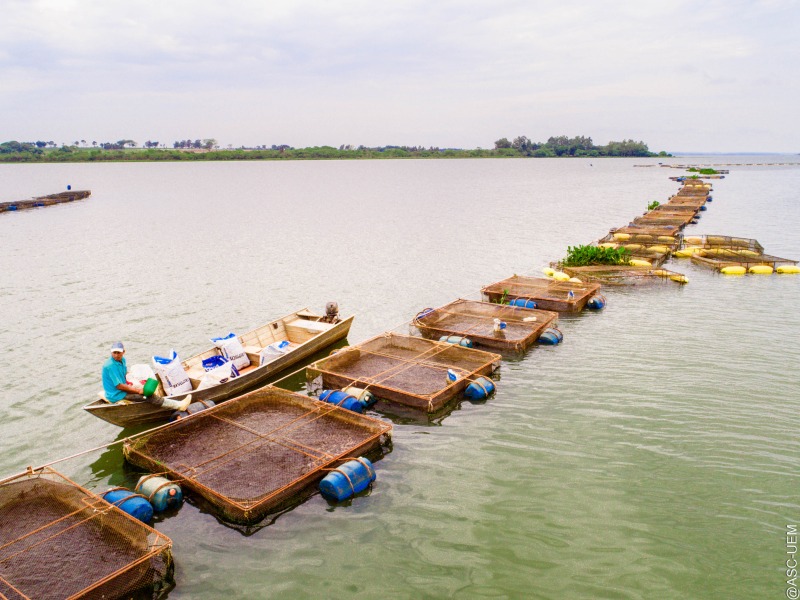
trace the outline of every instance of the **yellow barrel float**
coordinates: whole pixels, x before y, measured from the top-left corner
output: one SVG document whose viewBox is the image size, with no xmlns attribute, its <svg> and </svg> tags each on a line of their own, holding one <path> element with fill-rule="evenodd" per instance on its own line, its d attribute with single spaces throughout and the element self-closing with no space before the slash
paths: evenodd
<svg viewBox="0 0 800 600">
<path fill-rule="evenodd" d="M 555 271 L 553 274 L 553 278 L 558 281 L 569 281 L 570 277 L 569 275 L 563 272 L 559 271 Z"/>
<path fill-rule="evenodd" d="M 783 265 L 776 268 L 776 272 L 780 274 L 796 274 L 800 273 L 800 268 L 796 265 Z"/>
<path fill-rule="evenodd" d="M 652 265 L 649 261 L 640 259 L 630 259 L 629 264 L 633 266 L 646 267 L 651 267 Z"/>
<path fill-rule="evenodd" d="M 773 267 L 768 265 L 755 265 L 749 268 L 749 273 L 754 274 L 761 274 L 768 275 L 773 273 Z"/>
<path fill-rule="evenodd" d="M 649 250 L 653 252 L 661 253 L 665 253 L 669 250 L 666 246 L 660 245 L 649 246 Z"/>
<path fill-rule="evenodd" d="M 640 244 L 632 243 L 634 244 L 624 244 L 622 247 L 630 251 L 638 250 L 644 247 Z"/>
<path fill-rule="evenodd" d="M 568 281 L 570 282 L 577 283 L 583 283 L 581 282 L 583 281 L 576 277 L 570 277 Z"/>
<path fill-rule="evenodd" d="M 741 249 L 743 250 L 738 250 L 737 253 L 743 256 L 752 257 L 758 257 L 760 254 L 757 252 L 752 250 L 746 249 Z"/>
<path fill-rule="evenodd" d="M 675 282 L 682 284 L 686 284 L 688 283 L 688 279 L 685 275 L 679 274 L 673 274 L 669 276 L 669 279 Z"/>
<path fill-rule="evenodd" d="M 604 248 L 609 248 L 614 249 L 618 247 L 617 243 L 605 242 L 605 243 L 601 243 L 600 242 L 599 247 Z"/>
<path fill-rule="evenodd" d="M 671 236 L 662 235 L 657 237 L 658 241 L 666 243 L 671 243 L 669 244 L 675 243 L 675 238 Z"/>
<path fill-rule="evenodd" d="M 613 236 L 616 239 L 622 241 L 626 241 L 630 239 L 632 235 L 625 233 L 614 233 Z"/>
<path fill-rule="evenodd" d="M 701 237 L 693 236 L 689 237 L 685 237 L 683 241 L 687 244 L 696 245 L 702 245 L 703 241 Z"/>
<path fill-rule="evenodd" d="M 727 266 L 729 267 L 724 267 L 719 271 L 725 275 L 744 275 L 747 271 L 745 267 L 741 266 Z"/>
<path fill-rule="evenodd" d="M 542 269 L 543 274 L 548 277 L 553 277 L 555 270 L 549 267 L 546 267 Z"/>
</svg>

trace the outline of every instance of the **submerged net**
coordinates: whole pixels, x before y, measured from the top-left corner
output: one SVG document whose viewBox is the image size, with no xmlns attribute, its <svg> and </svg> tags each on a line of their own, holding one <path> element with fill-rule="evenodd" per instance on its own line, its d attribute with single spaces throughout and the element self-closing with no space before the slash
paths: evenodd
<svg viewBox="0 0 800 600">
<path fill-rule="evenodd" d="M 378 336 L 356 346 L 346 348 L 329 357 L 312 364 L 307 369 L 307 377 L 315 387 L 320 386 L 342 388 L 352 385 L 370 390 L 376 397 L 431 412 L 437 411 L 463 391 L 474 378 L 480 375 L 487 375 L 497 368 L 501 359 L 500 355 L 450 344 L 414 337 L 390 333 Z M 448 368 L 457 376 L 456 382 L 448 379 Z"/>
<path fill-rule="evenodd" d="M 0 485 L 0 597 L 14 600 L 28 598 L 121 598 L 139 590 L 156 591 L 172 582 L 171 540 L 51 469 L 43 468 L 13 478 Z"/>
<path fill-rule="evenodd" d="M 265 387 L 149 434 L 145 434 L 125 443 L 124 454 L 131 463 L 155 473 L 164 473 L 207 500 L 224 519 L 235 523 L 252 524 L 298 500 L 307 489 L 325 475 L 325 470 L 344 458 L 358 456 L 379 445 L 381 436 L 391 431 L 391 425 L 299 394 L 278 388 Z"/>
<path fill-rule="evenodd" d="M 685 276 L 680 273 L 659 268 L 630 266 L 626 265 L 612 266 L 599 265 L 597 266 L 575 267 L 564 267 L 563 271 L 570 275 L 586 281 L 600 282 L 604 285 L 632 285 L 670 281 L 685 282 Z"/>
<path fill-rule="evenodd" d="M 468 337 L 475 343 L 489 347 L 513 350 L 523 350 L 535 342 L 543 330 L 557 321 L 558 316 L 556 312 L 534 309 L 529 309 L 493 303 L 460 299 L 437 309 L 425 311 L 414 319 L 414 324 L 425 337 L 437 337 L 453 335 Z M 507 326 L 498 332 L 494 331 L 496 318 Z M 562 292 L 565 300 L 569 290 Z"/>
<path fill-rule="evenodd" d="M 491 302 L 499 302 L 506 303 L 511 300 L 520 299 L 533 300 L 540 309 L 561 312 L 577 312 L 583 309 L 590 298 L 600 290 L 600 285 L 596 283 L 579 283 L 515 275 L 482 288 L 482 295 Z M 570 291 L 573 297 L 570 299 Z"/>
</svg>

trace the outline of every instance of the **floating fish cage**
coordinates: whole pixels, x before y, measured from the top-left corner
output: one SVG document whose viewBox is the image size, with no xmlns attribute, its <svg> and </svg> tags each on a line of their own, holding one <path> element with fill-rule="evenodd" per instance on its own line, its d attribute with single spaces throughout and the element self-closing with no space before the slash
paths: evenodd
<svg viewBox="0 0 800 600">
<path fill-rule="evenodd" d="M 173 566 L 170 539 L 52 469 L 42 467 L 3 481 L 0 489 L 0 598 L 18 600 L 30 598 L 126 598 L 138 592 L 154 592 L 171 587 Z"/>
<path fill-rule="evenodd" d="M 690 207 L 699 211 L 707 202 L 707 196 L 672 196 L 663 206 L 676 207 Z"/>
<path fill-rule="evenodd" d="M 724 248 L 740 250 L 748 250 L 757 254 L 763 254 L 764 250 L 763 246 L 755 239 L 728 236 L 714 235 L 704 235 L 700 236 L 686 236 L 682 239 L 685 247 L 712 248 Z"/>
<path fill-rule="evenodd" d="M 710 193 L 711 189 L 711 185 L 684 185 L 677 193 L 676 195 L 681 196 L 706 196 Z"/>
<path fill-rule="evenodd" d="M 749 268 L 758 265 L 764 265 L 772 267 L 774 269 L 782 265 L 796 265 L 799 261 L 763 254 L 757 254 L 747 249 L 739 250 L 727 248 L 710 248 L 693 253 L 690 259 L 696 264 L 718 270 L 728 267 L 738 266 Z"/>
<path fill-rule="evenodd" d="M 132 464 L 180 483 L 183 488 L 205 499 L 224 520 L 237 524 L 250 525 L 299 501 L 328 471 L 350 458 L 357 457 L 379 446 L 391 430 L 391 425 L 300 394 L 269 386 L 254 391 L 150 433 L 146 433 L 126 441 L 123 450 L 126 459 Z"/>
<path fill-rule="evenodd" d="M 674 225 L 634 225 L 630 224 L 626 226 L 610 230 L 612 234 L 648 235 L 655 236 L 669 236 L 676 237 L 680 232 L 682 227 Z"/>
<path fill-rule="evenodd" d="M 438 339 L 443 336 L 459 336 L 468 338 L 478 345 L 501 350 L 522 351 L 535 343 L 541 334 L 547 327 L 556 325 L 558 317 L 557 312 L 486 302 L 460 299 L 439 308 L 424 310 L 414 318 L 413 323 L 424 337 Z M 569 289 L 559 295 L 566 301 Z"/>
<path fill-rule="evenodd" d="M 596 283 L 579 283 L 515 275 L 511 277 L 483 287 L 481 291 L 484 298 L 491 302 L 498 303 L 521 299 L 534 301 L 539 309 L 567 313 L 576 313 L 582 311 L 591 297 L 597 293 L 601 286 Z"/>
<path fill-rule="evenodd" d="M 693 214 L 698 214 L 699 209 L 689 205 L 676 205 L 665 203 L 657 206 L 648 212 L 653 213 L 682 214 L 688 213 Z"/>
<path fill-rule="evenodd" d="M 632 234 L 619 232 L 621 233 L 610 233 L 598 241 L 598 245 L 605 244 L 614 244 L 616 248 L 621 244 L 639 244 L 646 247 L 656 246 L 657 247 L 663 246 L 668 250 L 676 250 L 681 246 L 681 235 L 673 235 L 659 234 L 657 235 L 636 233 Z"/>
<path fill-rule="evenodd" d="M 390 333 L 386 333 L 375 337 L 356 346 L 347 347 L 324 359 L 307 366 L 306 373 L 312 389 L 355 387 L 366 388 L 377 397 L 431 413 L 436 412 L 464 391 L 471 382 L 480 376 L 488 375 L 500 366 L 501 355 L 422 338 Z M 455 375 L 455 382 L 449 377 L 448 370 Z"/>
<path fill-rule="evenodd" d="M 628 265 L 594 265 L 596 266 L 572 267 L 563 267 L 563 271 L 571 276 L 576 277 L 584 281 L 597 282 L 607 286 L 616 286 L 633 285 L 671 281 L 684 284 L 688 279 L 683 274 L 669 270 L 644 266 L 640 267 Z"/>
<path fill-rule="evenodd" d="M 632 224 L 639 226 L 650 226 L 673 225 L 677 226 L 681 229 L 694 222 L 696 223 L 696 215 L 692 214 L 673 214 L 661 212 L 659 213 L 642 215 L 633 219 Z"/>
</svg>

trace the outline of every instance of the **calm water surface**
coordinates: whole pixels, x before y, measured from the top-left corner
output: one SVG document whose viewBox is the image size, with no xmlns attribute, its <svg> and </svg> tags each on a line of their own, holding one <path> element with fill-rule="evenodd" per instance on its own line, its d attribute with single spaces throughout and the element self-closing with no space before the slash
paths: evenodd
<svg viewBox="0 0 800 600">
<path fill-rule="evenodd" d="M 486 403 L 464 403 L 432 422 L 389 416 L 395 424 L 392 451 L 377 463 L 378 480 L 370 494 L 333 508 L 318 495 L 247 536 L 189 504 L 155 526 L 173 539 L 177 584 L 169 598 L 784 598 L 787 527 L 800 524 L 800 396 L 797 385 L 800 356 L 800 276 L 725 278 L 678 260 L 667 266 L 687 274 L 691 284 L 608 290 L 606 311 L 563 320 L 564 345 L 537 348 L 501 367 L 498 393 Z M 125 340 L 130 363 L 174 347 L 184 356 L 205 349 L 210 336 L 247 329 L 305 305 L 319 310 L 332 298 L 357 317 L 349 338 L 352 344 L 408 321 L 421 307 L 438 306 L 515 273 L 537 273 L 570 245 L 595 240 L 678 189 L 667 177 L 680 171 L 632 167 L 647 160 L 484 160 L 61 165 L 0 165 L 0 201 L 63 190 L 65 186 L 93 189 L 88 201 L 0 216 L 0 473 L 6 475 L 118 439 L 125 434 L 80 410 L 99 390 L 99 372 L 111 340 Z M 756 237 L 771 254 L 800 258 L 800 165 L 793 167 L 739 167 L 715 185 L 714 201 L 691 232 Z M 56 464 L 56 468 L 95 490 L 132 480 L 117 447 Z M 710 162 L 767 162 L 776 159 L 714 157 Z"/>
</svg>

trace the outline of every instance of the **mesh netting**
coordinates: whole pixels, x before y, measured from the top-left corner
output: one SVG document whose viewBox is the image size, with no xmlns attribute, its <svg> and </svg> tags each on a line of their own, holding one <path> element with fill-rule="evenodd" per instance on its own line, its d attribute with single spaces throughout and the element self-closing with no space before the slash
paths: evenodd
<svg viewBox="0 0 800 600">
<path fill-rule="evenodd" d="M 610 230 L 612 234 L 617 233 L 636 235 L 667 236 L 675 236 L 680 232 L 681 228 L 680 226 L 670 225 L 630 225 Z"/>
<path fill-rule="evenodd" d="M 138 590 L 155 592 L 171 584 L 172 564 L 169 539 L 51 469 L 45 468 L 18 476 L 0 485 L 0 597 L 14 600 L 28 598 L 124 598 Z"/>
<path fill-rule="evenodd" d="M 643 246 L 664 246 L 670 250 L 675 250 L 681 245 L 681 237 L 678 235 L 668 235 L 663 233 L 659 233 L 655 235 L 647 233 L 640 233 L 626 234 L 619 232 L 624 239 L 620 239 L 611 233 L 598 240 L 598 244 L 606 243 L 621 244 L 639 244 Z"/>
<path fill-rule="evenodd" d="M 604 285 L 633 285 L 658 282 L 671 281 L 680 282 L 685 281 L 685 276 L 680 273 L 663 269 L 656 269 L 648 267 L 639 267 L 622 265 L 616 266 L 599 265 L 597 266 L 575 267 L 563 267 L 563 271 L 572 276 L 577 277 L 585 281 L 593 281 L 600 282 Z"/>
<path fill-rule="evenodd" d="M 764 250 L 763 246 L 755 239 L 717 235 L 704 235 L 702 236 L 686 236 L 682 242 L 687 246 L 692 246 L 706 248 L 727 248 L 740 250 L 743 249 L 748 250 L 762 254 Z"/>
<path fill-rule="evenodd" d="M 582 310 L 590 298 L 600 289 L 600 285 L 596 283 L 578 283 L 515 275 L 487 286 L 481 290 L 484 297 L 491 302 L 502 302 L 506 303 L 510 300 L 522 299 L 535 301 L 539 309 L 561 312 L 578 312 Z M 573 292 L 573 298 L 569 297 L 569 292 Z"/>
<path fill-rule="evenodd" d="M 672 196 L 665 205 L 673 207 L 690 207 L 698 210 L 707 203 L 707 196 L 703 195 L 703 196 Z"/>
<path fill-rule="evenodd" d="M 757 254 L 753 255 L 744 253 L 740 250 L 736 250 L 727 248 L 713 248 L 695 252 L 691 258 L 694 263 L 718 270 L 730 266 L 738 266 L 749 267 L 757 265 L 768 265 L 774 268 L 781 265 L 796 265 L 798 261 L 765 254 Z"/>
<path fill-rule="evenodd" d="M 543 310 L 523 308 L 492 303 L 460 299 L 444 306 L 418 315 L 414 320 L 414 324 L 424 336 L 436 338 L 453 335 L 469 337 L 474 343 L 492 348 L 521 351 L 535 343 L 542 331 L 556 322 L 558 317 L 557 313 Z M 494 332 L 496 318 L 507 324 L 505 328 L 498 332 Z M 562 295 L 566 299 L 568 290 Z"/>
<path fill-rule="evenodd" d="M 265 387 L 125 443 L 124 454 L 131 463 L 155 473 L 164 473 L 211 503 L 223 518 L 235 523 L 252 524 L 296 501 L 311 486 L 325 475 L 325 470 L 344 458 L 360 455 L 379 445 L 381 436 L 392 430 L 390 424 L 342 409 L 281 388 Z"/>
<path fill-rule="evenodd" d="M 639 225 L 649 226 L 668 225 L 674 225 L 683 228 L 695 219 L 694 213 L 674 213 L 659 211 L 657 212 L 650 212 L 634 219 L 632 224 Z"/>
<path fill-rule="evenodd" d="M 353 385 L 369 389 L 376 397 L 431 412 L 437 411 L 463 391 L 472 379 L 480 375 L 487 375 L 499 366 L 501 355 L 420 338 L 395 334 L 383 334 L 356 346 L 344 349 L 329 357 L 316 362 L 307 368 L 307 378 L 326 387 L 341 388 Z M 447 374 L 449 368 L 458 376 L 454 383 L 449 380 Z"/>
</svg>

